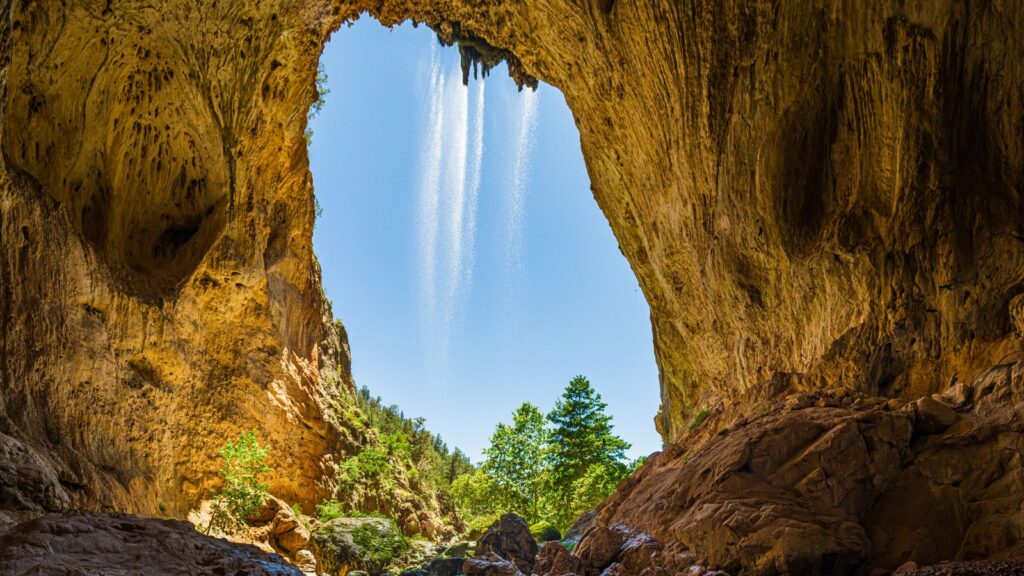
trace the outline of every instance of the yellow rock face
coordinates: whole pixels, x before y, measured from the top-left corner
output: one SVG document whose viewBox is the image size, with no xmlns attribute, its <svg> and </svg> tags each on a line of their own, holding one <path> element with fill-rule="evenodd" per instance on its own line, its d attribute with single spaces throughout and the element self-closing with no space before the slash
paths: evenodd
<svg viewBox="0 0 1024 576">
<path fill-rule="evenodd" d="M 1023 5 L 1017 3 L 921 2 L 614 1 L 316 0 L 152 1 L 2 4 L 3 98 L 2 124 L 3 186 L 0 196 L 0 363 L 3 433 L 53 465 L 60 480 L 47 489 L 81 505 L 141 511 L 183 510 L 208 487 L 219 445 L 254 424 L 272 448 L 275 493 L 287 500 L 311 501 L 326 495 L 343 423 L 329 423 L 324 408 L 338 386 L 319 379 L 324 306 L 311 246 L 313 199 L 303 136 L 319 53 L 329 33 L 364 9 L 388 25 L 411 17 L 450 37 L 471 38 L 514 55 L 517 73 L 533 75 L 561 89 L 577 120 L 593 191 L 649 301 L 664 404 L 657 424 L 667 440 L 679 437 L 698 407 L 739 405 L 756 383 L 777 382 L 776 392 L 846 388 L 883 396 L 921 397 L 1019 354 L 1020 294 L 1024 285 L 1020 194 L 1024 186 Z"/>
</svg>

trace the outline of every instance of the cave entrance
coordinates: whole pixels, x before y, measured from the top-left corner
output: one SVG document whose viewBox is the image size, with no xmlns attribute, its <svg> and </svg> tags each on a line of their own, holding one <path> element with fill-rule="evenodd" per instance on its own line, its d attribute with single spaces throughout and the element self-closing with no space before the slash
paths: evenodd
<svg viewBox="0 0 1024 576">
<path fill-rule="evenodd" d="M 574 120 L 559 90 L 547 85 L 519 91 L 502 63 L 486 78 L 471 78 L 464 86 L 458 48 L 441 46 L 430 28 L 405 24 L 390 30 L 367 16 L 335 33 L 320 60 L 327 91 L 323 107 L 311 121 L 310 161 L 319 208 L 313 242 L 335 316 L 345 324 L 351 343 L 355 381 L 414 416 L 424 416 L 430 429 L 477 460 L 496 424 L 527 400 L 548 411 L 573 375 L 585 374 L 608 403 L 618 433 L 633 445 L 630 456 L 646 454 L 661 447 L 652 421 L 660 400 L 647 303 L 591 193 Z"/>
</svg>

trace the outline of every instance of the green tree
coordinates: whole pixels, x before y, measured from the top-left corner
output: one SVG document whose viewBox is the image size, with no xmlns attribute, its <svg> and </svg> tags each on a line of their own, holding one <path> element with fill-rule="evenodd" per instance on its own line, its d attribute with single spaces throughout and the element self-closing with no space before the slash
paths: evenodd
<svg viewBox="0 0 1024 576">
<path fill-rule="evenodd" d="M 548 495 L 551 519 L 562 529 L 571 520 L 579 507 L 598 504 L 610 491 L 621 477 L 629 472 L 624 463 L 626 450 L 631 446 L 613 433 L 611 416 L 605 413 L 607 406 L 585 377 L 577 376 L 569 384 L 547 418 L 552 425 L 549 455 L 551 486 Z M 585 496 L 586 502 L 574 503 L 579 488 L 580 497 Z M 594 502 L 602 492 L 601 498 Z"/>
<path fill-rule="evenodd" d="M 547 432 L 545 428 L 545 417 L 537 407 L 525 401 L 514 413 L 511 426 L 500 422 L 490 439 L 490 447 L 484 450 L 486 458 L 483 467 L 495 480 L 505 501 L 506 511 L 513 511 L 522 515 L 531 524 L 540 519 L 540 505 L 543 495 L 546 470 Z"/>
<path fill-rule="evenodd" d="M 451 484 L 449 492 L 459 511 L 470 519 L 482 517 L 495 517 L 499 512 L 498 504 L 495 500 L 495 495 L 499 489 L 497 483 L 493 477 L 483 470 L 476 470 L 475 472 L 458 476 Z"/>
<path fill-rule="evenodd" d="M 260 477 L 271 470 L 265 463 L 269 449 L 260 446 L 256 439 L 255 430 L 241 435 L 235 442 L 227 441 L 220 451 L 224 463 L 219 473 L 224 482 L 224 487 L 218 492 L 214 492 L 210 520 L 205 531 L 209 534 L 214 529 L 224 532 L 232 531 L 244 525 L 247 518 L 253 515 L 266 500 L 268 485 L 260 481 Z"/>
</svg>

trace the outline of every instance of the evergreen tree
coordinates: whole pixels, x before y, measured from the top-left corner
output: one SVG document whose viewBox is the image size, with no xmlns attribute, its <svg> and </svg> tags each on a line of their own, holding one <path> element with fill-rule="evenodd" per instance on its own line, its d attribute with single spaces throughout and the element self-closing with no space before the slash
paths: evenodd
<svg viewBox="0 0 1024 576">
<path fill-rule="evenodd" d="M 549 454 L 551 485 L 549 493 L 552 519 L 562 528 L 582 507 L 596 505 L 614 489 L 614 483 L 629 471 L 625 463 L 625 451 L 631 446 L 613 433 L 610 415 L 605 413 L 606 405 L 585 377 L 577 376 L 569 384 L 547 419 L 552 425 Z M 587 494 L 585 502 L 577 502 L 575 496 Z"/>
<path fill-rule="evenodd" d="M 504 496 L 506 509 L 520 514 L 530 522 L 536 522 L 540 515 L 540 504 L 543 494 L 546 463 L 546 452 L 547 436 L 544 416 L 537 407 L 526 401 L 514 412 L 511 426 L 500 422 L 490 440 L 491 444 L 484 452 L 487 457 L 482 469 L 492 476 Z"/>
</svg>

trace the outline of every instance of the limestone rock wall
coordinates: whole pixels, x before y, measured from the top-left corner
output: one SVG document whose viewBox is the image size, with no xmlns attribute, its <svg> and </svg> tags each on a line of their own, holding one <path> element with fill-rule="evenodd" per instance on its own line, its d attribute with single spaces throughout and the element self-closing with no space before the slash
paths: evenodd
<svg viewBox="0 0 1024 576">
<path fill-rule="evenodd" d="M 968 382 L 988 367 L 1019 355 L 1024 250 L 1022 246 L 1021 192 L 1024 187 L 1024 119 L 1022 5 L 1014 2 L 922 1 L 863 2 L 598 0 L 476 3 L 455 1 L 378 0 L 342 2 L 346 16 L 365 8 L 387 24 L 412 16 L 443 31 L 456 27 L 513 53 L 529 73 L 562 89 L 576 119 L 594 192 L 650 304 L 664 402 L 658 424 L 667 440 L 678 438 L 695 410 L 722 401 L 740 404 L 748 390 L 783 373 L 792 374 L 796 389 L 844 388 L 879 395 L 913 397 L 942 390 L 955 381 Z"/>
<path fill-rule="evenodd" d="M 0 432 L 30 466 L 0 480 L 0 507 L 27 512 L 70 506 L 180 515 L 212 486 L 222 443 L 253 427 L 271 448 L 272 491 L 288 501 L 310 504 L 329 494 L 339 430 L 325 422 L 323 403 L 339 384 L 318 378 L 319 346 L 325 335 L 323 298 L 311 246 L 313 200 L 302 133 L 306 109 L 315 92 L 312 72 L 321 47 L 317 13 L 273 3 L 44 1 L 1 3 L 4 77 L 0 198 Z M 347 354 L 347 344 L 333 338 L 336 355 Z"/>
<path fill-rule="evenodd" d="M 664 404 L 657 424 L 667 439 L 680 438 L 696 408 L 743 405 L 754 386 L 780 393 L 844 388 L 882 396 L 920 397 L 1019 357 L 1024 315 L 1020 193 L 1024 186 L 1023 4 L 997 1 L 791 1 L 541 0 L 511 1 L 427 0 L 5 1 L 2 7 L 3 79 L 0 285 L 2 433 L 17 441 L 24 458 L 55 469 L 59 482 L 4 481 L 6 498 L 46 485 L 54 501 L 135 510 L 178 509 L 204 489 L 190 478 L 208 478 L 217 445 L 255 421 L 275 447 L 275 489 L 283 497 L 313 498 L 330 467 L 337 426 L 325 423 L 323 399 L 332 392 L 317 374 L 323 307 L 311 250 L 312 194 L 302 135 L 319 53 L 330 31 L 364 10 L 388 25 L 413 17 L 450 38 L 467 38 L 512 54 L 517 69 L 561 88 L 577 120 L 593 191 L 649 301 Z"/>
</svg>

